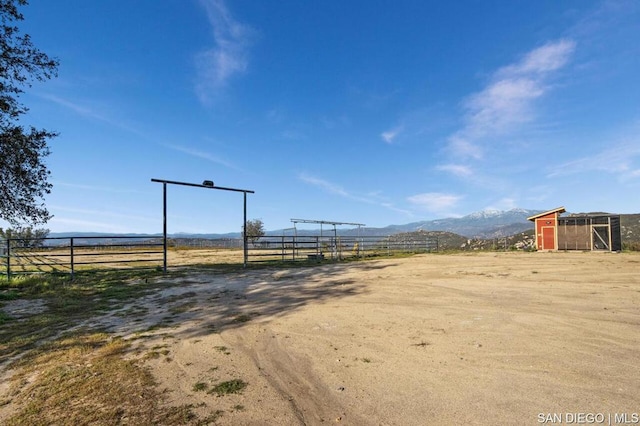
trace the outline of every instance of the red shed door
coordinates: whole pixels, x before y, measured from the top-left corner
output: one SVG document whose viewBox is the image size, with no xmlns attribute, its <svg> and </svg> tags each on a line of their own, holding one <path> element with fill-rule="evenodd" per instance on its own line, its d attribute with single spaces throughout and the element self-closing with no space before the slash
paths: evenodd
<svg viewBox="0 0 640 426">
<path fill-rule="evenodd" d="M 555 227 L 542 227 L 542 250 L 556 250 L 555 241 Z"/>
</svg>

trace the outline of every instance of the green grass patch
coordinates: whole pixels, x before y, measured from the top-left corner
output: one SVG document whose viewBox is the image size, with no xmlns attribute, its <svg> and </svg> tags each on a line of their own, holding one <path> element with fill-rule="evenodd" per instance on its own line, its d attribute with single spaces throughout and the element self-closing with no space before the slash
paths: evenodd
<svg viewBox="0 0 640 426">
<path fill-rule="evenodd" d="M 248 314 L 240 314 L 233 318 L 232 323 L 242 323 L 250 321 L 252 318 L 252 316 Z"/>
<path fill-rule="evenodd" d="M 4 301 L 13 300 L 19 298 L 19 294 L 16 290 L 10 289 L 6 289 L 1 291 L 0 292 L 0 301 Z"/>
<path fill-rule="evenodd" d="M 169 309 L 169 313 L 176 315 L 181 314 L 187 312 L 197 306 L 197 302 L 187 302 L 176 306 L 172 307 Z"/>
<path fill-rule="evenodd" d="M 206 383 L 202 382 L 198 382 L 193 386 L 192 390 L 195 392 L 200 392 L 205 391 L 208 389 L 208 385 Z"/>
<path fill-rule="evenodd" d="M 208 392 L 210 394 L 216 394 L 219 396 L 230 394 L 241 394 L 243 390 L 247 387 L 247 383 L 240 379 L 233 379 L 233 380 L 222 382 L 212 387 Z"/>
<path fill-rule="evenodd" d="M 227 347 L 225 346 L 214 346 L 214 350 L 215 349 L 220 352 L 224 353 L 226 355 L 230 355 L 230 352 L 229 352 Z"/>
<path fill-rule="evenodd" d="M 0 311 L 0 325 L 2 325 L 5 323 L 13 320 L 13 318 L 9 315 L 2 311 Z"/>
</svg>

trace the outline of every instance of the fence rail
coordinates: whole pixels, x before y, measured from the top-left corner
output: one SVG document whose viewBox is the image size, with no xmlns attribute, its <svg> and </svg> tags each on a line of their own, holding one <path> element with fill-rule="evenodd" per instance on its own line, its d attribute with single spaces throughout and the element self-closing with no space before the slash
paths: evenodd
<svg viewBox="0 0 640 426">
<path fill-rule="evenodd" d="M 249 262 L 277 261 L 275 260 L 288 261 L 319 260 L 327 259 L 338 260 L 353 257 L 366 257 L 378 255 L 388 255 L 400 252 L 421 253 L 438 251 L 438 239 L 433 237 L 415 238 L 402 238 L 397 236 L 379 237 L 331 237 L 309 236 L 266 236 L 248 244 Z"/>
<path fill-rule="evenodd" d="M 90 236 L 29 239 L 21 238 L 0 240 L 0 277 L 3 273 L 10 280 L 12 276 L 43 273 L 64 273 L 73 276 L 77 272 L 104 269 L 139 268 L 156 268 L 166 265 L 167 255 L 162 239 L 156 236 Z M 433 252 L 438 250 L 438 239 L 433 237 L 413 238 L 403 238 L 396 236 L 379 237 L 291 236 L 265 236 L 248 243 L 247 251 L 249 263 L 271 262 L 339 260 L 380 255 L 389 255 L 400 252 Z M 210 253 L 211 250 L 236 252 L 238 248 L 242 248 L 242 239 L 183 239 L 177 238 L 168 240 L 169 250 L 202 252 L 201 257 L 205 263 L 215 263 L 219 258 Z"/>
<path fill-rule="evenodd" d="M 0 265 L 4 267 L 4 273 L 9 281 L 13 276 L 43 273 L 67 273 L 73 276 L 79 270 L 134 268 L 154 268 L 162 264 L 164 251 L 162 242 L 158 242 L 158 237 L 142 236 L 107 236 L 91 237 L 84 236 L 80 237 L 20 238 L 0 239 Z"/>
</svg>

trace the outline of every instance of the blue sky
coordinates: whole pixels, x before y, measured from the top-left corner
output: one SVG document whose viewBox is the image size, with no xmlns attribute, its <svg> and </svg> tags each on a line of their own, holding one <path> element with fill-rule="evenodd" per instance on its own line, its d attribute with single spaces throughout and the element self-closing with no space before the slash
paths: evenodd
<svg viewBox="0 0 640 426">
<path fill-rule="evenodd" d="M 54 218 L 46 225 L 53 232 L 74 231 L 158 233 L 162 231 L 162 187 L 150 178 L 199 183 L 208 178 L 221 186 L 254 190 L 248 197 L 248 217 L 261 219 L 268 230 L 292 227 L 290 218 L 356 222 L 378 227 L 468 214 L 482 209 L 551 209 L 562 205 L 572 212 L 603 211 L 618 213 L 640 213 L 640 2 L 572 0 L 508 1 L 445 1 L 165 0 L 30 0 L 21 27 L 41 50 L 60 59 L 59 78 L 34 85 L 21 99 L 31 110 L 23 122 L 59 132 L 47 161 L 54 189 L 45 201 Z M 169 185 L 168 190 L 168 232 L 236 233 L 242 226 L 242 194 Z"/>
</svg>

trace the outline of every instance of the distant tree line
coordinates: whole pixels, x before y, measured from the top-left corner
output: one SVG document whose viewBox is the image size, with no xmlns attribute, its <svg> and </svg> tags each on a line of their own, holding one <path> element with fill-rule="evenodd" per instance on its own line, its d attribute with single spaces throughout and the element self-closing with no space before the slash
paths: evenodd
<svg viewBox="0 0 640 426">
<path fill-rule="evenodd" d="M 11 240 L 16 246 L 28 248 L 38 248 L 43 246 L 45 240 L 50 232 L 49 229 L 36 229 L 32 227 L 7 228 L 6 230 L 0 227 L 0 240 Z"/>
</svg>

